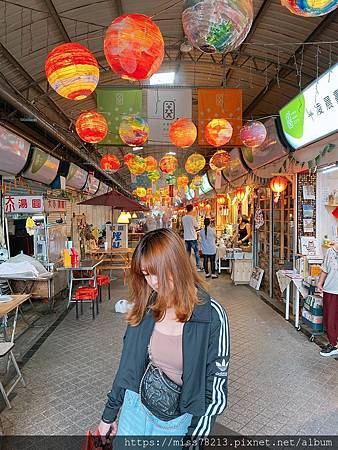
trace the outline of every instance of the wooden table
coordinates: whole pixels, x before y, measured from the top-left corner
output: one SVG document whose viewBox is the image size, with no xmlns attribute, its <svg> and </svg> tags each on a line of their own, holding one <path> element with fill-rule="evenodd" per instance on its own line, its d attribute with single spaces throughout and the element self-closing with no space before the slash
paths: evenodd
<svg viewBox="0 0 338 450">
<path fill-rule="evenodd" d="M 102 270 L 106 270 L 111 272 L 113 270 L 122 270 L 124 273 L 124 285 L 126 282 L 126 272 L 130 269 L 131 261 L 131 257 L 135 249 L 131 248 L 112 248 L 107 250 L 103 249 L 99 249 L 89 250 L 88 253 L 90 255 L 94 258 L 102 258 L 103 262 L 99 269 Z"/>
<path fill-rule="evenodd" d="M 2 321 L 5 331 L 7 324 L 7 316 L 11 311 L 15 310 L 14 322 L 10 342 L 14 342 L 16 328 L 19 308 L 23 303 L 30 299 L 31 295 L 29 294 L 24 294 L 22 295 L 9 295 L 12 299 L 11 301 L 4 303 L 0 302 L 0 316 L 2 317 Z"/>
</svg>

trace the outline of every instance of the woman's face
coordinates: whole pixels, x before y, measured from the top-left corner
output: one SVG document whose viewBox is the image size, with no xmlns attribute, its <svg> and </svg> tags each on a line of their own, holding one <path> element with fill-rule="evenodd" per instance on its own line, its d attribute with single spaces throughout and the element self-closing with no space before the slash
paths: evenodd
<svg viewBox="0 0 338 450">
<path fill-rule="evenodd" d="M 157 292 L 158 290 L 158 277 L 155 275 L 149 274 L 146 272 L 148 271 L 142 270 L 142 272 L 148 284 L 153 290 Z"/>
</svg>

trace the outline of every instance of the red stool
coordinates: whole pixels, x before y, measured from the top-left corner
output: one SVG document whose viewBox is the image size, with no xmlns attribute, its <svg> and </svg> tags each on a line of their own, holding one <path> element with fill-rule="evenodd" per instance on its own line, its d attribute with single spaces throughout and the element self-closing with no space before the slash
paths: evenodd
<svg viewBox="0 0 338 450">
<path fill-rule="evenodd" d="M 102 301 L 102 286 L 108 286 L 108 290 L 109 300 L 111 297 L 110 285 L 111 281 L 109 276 L 102 275 L 98 275 L 96 278 L 96 282 L 99 289 L 99 298 L 100 304 Z M 91 281 L 90 284 L 92 287 L 95 281 Z"/>
<path fill-rule="evenodd" d="M 75 295 L 76 307 L 76 319 L 78 319 L 78 302 L 80 302 L 81 306 L 81 314 L 83 314 L 83 302 L 90 302 L 92 305 L 92 309 L 93 319 L 95 319 L 95 302 L 96 304 L 96 313 L 99 314 L 98 303 L 98 289 L 93 287 L 84 287 L 84 286 L 78 288 Z"/>
</svg>

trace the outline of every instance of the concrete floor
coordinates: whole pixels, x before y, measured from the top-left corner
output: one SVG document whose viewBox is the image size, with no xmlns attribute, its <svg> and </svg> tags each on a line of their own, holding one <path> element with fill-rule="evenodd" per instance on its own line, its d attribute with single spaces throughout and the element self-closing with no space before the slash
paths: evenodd
<svg viewBox="0 0 338 450">
<path fill-rule="evenodd" d="M 338 362 L 333 359 L 320 357 L 318 347 L 295 329 L 260 299 L 255 293 L 244 286 L 233 287 L 228 276 L 223 274 L 218 280 L 209 280 L 210 293 L 224 305 L 229 314 L 232 343 L 229 383 L 229 402 L 225 413 L 217 419 L 219 423 L 236 432 L 247 435 L 306 434 L 338 434 Z M 114 313 L 114 304 L 118 299 L 126 297 L 127 293 L 120 278 L 112 286 L 112 298 L 103 302 L 97 319 L 92 322 L 89 305 L 85 305 L 85 313 L 79 321 L 75 320 L 75 309 L 71 310 L 68 314 L 24 365 L 23 372 L 27 384 L 26 388 L 16 387 L 11 410 L 5 409 L 0 416 L 4 435 L 82 435 L 89 429 L 94 429 L 98 422 L 119 361 L 122 337 L 125 327 L 122 315 Z"/>
</svg>

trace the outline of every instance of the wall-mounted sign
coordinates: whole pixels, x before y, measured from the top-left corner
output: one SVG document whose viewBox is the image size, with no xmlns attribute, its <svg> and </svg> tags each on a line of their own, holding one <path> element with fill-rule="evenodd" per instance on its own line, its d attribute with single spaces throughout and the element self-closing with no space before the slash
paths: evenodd
<svg viewBox="0 0 338 450">
<path fill-rule="evenodd" d="M 30 147 L 30 143 L 22 138 L 4 128 L 5 127 L 0 126 L 0 159 L 1 163 L 0 168 L 0 174 L 16 175 L 20 173 L 22 169 L 23 169 L 28 157 Z"/>
<path fill-rule="evenodd" d="M 35 181 L 48 185 L 52 183 L 56 178 L 60 162 L 58 159 L 46 153 L 42 150 L 36 147 L 35 147 L 31 162 L 27 170 L 23 173 L 23 177 Z"/>
<path fill-rule="evenodd" d="M 66 210 L 66 200 L 54 199 L 45 199 L 44 202 L 44 208 L 45 212 L 65 212 Z"/>
<path fill-rule="evenodd" d="M 297 149 L 305 146 L 324 137 L 334 133 L 338 130 L 338 63 L 316 80 L 301 93 L 283 108 L 280 111 L 280 116 L 285 137 L 293 149 Z"/>
<path fill-rule="evenodd" d="M 115 248 L 127 248 L 128 246 L 128 225 L 126 224 L 113 224 L 112 227 L 112 247 Z"/>
<path fill-rule="evenodd" d="M 43 212 L 44 208 L 44 201 L 42 196 L 14 196 L 8 195 L 10 196 L 5 196 L 4 200 L 5 208 L 5 213 L 9 214 L 18 213 L 39 213 Z"/>
</svg>

